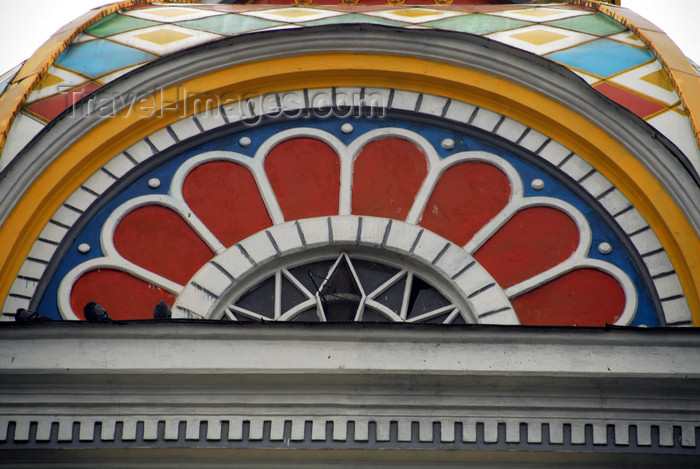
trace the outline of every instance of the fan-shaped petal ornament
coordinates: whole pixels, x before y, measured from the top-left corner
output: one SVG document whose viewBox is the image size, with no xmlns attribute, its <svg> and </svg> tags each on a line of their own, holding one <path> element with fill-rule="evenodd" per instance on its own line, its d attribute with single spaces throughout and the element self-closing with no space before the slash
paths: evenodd
<svg viewBox="0 0 700 469">
<path fill-rule="evenodd" d="M 88 298 L 107 305 L 111 315 L 117 319 L 150 317 L 152 305 L 162 298 L 174 308 L 174 315 L 256 320 L 384 320 L 445 323 L 502 321 L 491 313 L 513 309 L 522 324 L 579 325 L 629 324 L 636 308 L 636 291 L 629 277 L 615 265 L 588 257 L 593 235 L 585 216 L 570 203 L 551 197 L 525 197 L 520 173 L 501 156 L 482 151 L 462 151 L 441 159 L 432 143 L 416 132 L 398 127 L 369 130 L 346 145 L 330 132 L 311 127 L 286 129 L 263 142 L 252 157 L 229 151 L 210 151 L 190 157 L 175 172 L 167 195 L 144 196 L 125 202 L 110 214 L 100 233 L 104 257 L 83 262 L 65 276 L 59 289 L 59 306 L 65 318 L 79 318 L 80 304 Z M 381 250 L 402 254 L 405 264 L 381 254 Z M 391 240 L 398 232 L 410 238 L 410 246 Z M 313 231 L 297 220 L 316 219 Z M 480 281 L 466 281 L 478 265 Z M 346 312 L 329 311 L 342 303 Z M 311 288 L 305 275 L 316 281 Z"/>
</svg>

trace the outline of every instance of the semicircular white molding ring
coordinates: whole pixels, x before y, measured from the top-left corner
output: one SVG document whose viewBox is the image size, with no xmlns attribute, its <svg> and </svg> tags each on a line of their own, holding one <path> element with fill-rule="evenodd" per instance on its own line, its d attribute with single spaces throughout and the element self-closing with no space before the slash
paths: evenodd
<svg viewBox="0 0 700 469">
<path fill-rule="evenodd" d="M 439 285 L 471 322 L 490 324 L 519 324 L 519 320 L 504 292 L 490 274 L 462 248 L 419 226 L 395 220 L 362 216 L 334 216 L 299 220 L 273 226 L 249 237 L 218 255 L 202 267 L 189 281 L 173 306 L 173 317 L 192 317 L 193 313 L 212 319 L 220 318 L 233 299 L 263 279 L 265 273 L 284 264 L 286 257 L 303 252 L 306 257 L 324 249 L 334 252 L 341 250 L 368 249 L 379 255 L 384 251 L 400 255 L 417 268 L 422 275 L 439 279 Z"/>
</svg>

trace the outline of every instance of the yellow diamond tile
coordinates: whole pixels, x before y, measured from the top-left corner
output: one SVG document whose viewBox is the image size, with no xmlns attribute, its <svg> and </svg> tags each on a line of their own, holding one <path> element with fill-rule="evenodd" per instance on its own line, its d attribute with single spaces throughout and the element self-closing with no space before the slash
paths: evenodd
<svg viewBox="0 0 700 469">
<path fill-rule="evenodd" d="M 552 10 L 537 8 L 538 9 L 524 10 L 514 12 L 518 15 L 533 17 L 539 18 L 562 14 L 561 11 Z"/>
<path fill-rule="evenodd" d="M 149 15 L 150 14 L 169 18 L 188 15 L 192 15 L 192 11 L 185 10 L 178 8 L 158 8 L 156 9 L 150 9 L 147 11 Z"/>
<path fill-rule="evenodd" d="M 546 44 L 563 39 L 570 37 L 565 35 L 556 33 L 549 31 L 538 30 L 529 31 L 512 35 L 510 37 L 527 42 L 534 45 L 541 45 Z"/>
<path fill-rule="evenodd" d="M 397 16 L 401 16 L 409 18 L 417 18 L 429 16 L 436 16 L 441 14 L 438 12 L 419 10 L 421 9 L 405 9 L 407 10 L 392 11 L 391 14 Z"/>
<path fill-rule="evenodd" d="M 159 30 L 135 35 L 134 37 L 150 42 L 161 45 L 163 45 L 182 40 L 188 38 L 193 37 L 192 35 L 177 31 L 167 30 Z"/>
<path fill-rule="evenodd" d="M 316 16 L 319 14 L 313 11 L 303 10 L 290 9 L 286 10 L 280 10 L 270 13 L 278 16 L 289 18 L 299 18 L 309 16 Z"/>
<path fill-rule="evenodd" d="M 667 75 L 663 70 L 658 70 L 641 77 L 640 79 L 646 81 L 646 82 L 666 90 L 669 91 L 673 91 L 674 87 Z"/>
<path fill-rule="evenodd" d="M 50 86 L 58 84 L 66 80 L 50 73 L 47 73 L 42 79 L 37 88 L 38 89 L 43 89 Z"/>
</svg>

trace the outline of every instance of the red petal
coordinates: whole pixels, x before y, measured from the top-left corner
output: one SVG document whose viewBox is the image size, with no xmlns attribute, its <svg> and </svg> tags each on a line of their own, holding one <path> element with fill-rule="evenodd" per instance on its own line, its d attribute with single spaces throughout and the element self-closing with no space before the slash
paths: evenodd
<svg viewBox="0 0 700 469">
<path fill-rule="evenodd" d="M 451 167 L 441 176 L 429 199 L 422 216 L 421 225 L 459 245 L 464 245 L 472 238 L 474 234 L 501 211 L 509 201 L 511 190 L 510 183 L 507 177 L 501 170 L 490 164 L 481 162 L 466 162 Z"/>
<path fill-rule="evenodd" d="M 281 143 L 270 150 L 265 160 L 265 169 L 285 219 L 289 220 L 338 214 L 339 204 L 340 170 L 339 158 L 334 150 L 325 143 L 313 138 L 294 138 Z"/>
<path fill-rule="evenodd" d="M 512 300 L 513 306 L 522 324 L 533 325 L 572 326 L 602 326 L 615 323 L 622 314 L 626 299 L 623 289 L 616 279 L 607 273 L 589 268 L 582 268 L 566 274 Z"/>
<path fill-rule="evenodd" d="M 578 245 L 579 239 L 579 231 L 574 221 L 566 214 L 559 210 L 548 207 L 534 207 L 524 209 L 517 213 L 486 242 L 474 255 L 475 259 L 484 266 L 499 284 L 505 288 L 516 284 L 561 263 L 572 255 Z"/>
<path fill-rule="evenodd" d="M 392 218 L 404 220 L 408 214 L 417 193 L 428 171 L 427 161 L 422 151 L 411 142 L 396 138 L 388 138 L 368 143 L 361 151 L 355 160 L 353 176 L 352 199 L 352 214 Z"/>
<path fill-rule="evenodd" d="M 88 272 L 82 275 L 74 284 L 71 293 L 71 305 L 75 313 L 80 319 L 84 319 L 83 308 L 89 301 L 94 301 L 105 307 L 112 320 L 145 319 L 153 319 L 152 309 L 160 300 L 164 300 L 171 307 L 176 298 L 167 292 L 127 273 L 111 269 L 103 269 Z"/>
<path fill-rule="evenodd" d="M 253 176 L 247 168 L 235 163 L 224 161 L 213 161 L 198 166 L 189 173 L 183 184 L 183 197 L 192 210 L 200 219 L 224 245 L 230 246 L 247 237 L 272 225 L 271 220 Z"/>
<path fill-rule="evenodd" d="M 138 208 L 128 213 L 119 223 L 114 234 L 114 244 L 120 254 L 126 259 L 150 271 L 183 285 L 213 256 L 212 252 L 199 236 L 177 213 L 170 209 L 159 205 L 151 205 Z"/>
</svg>

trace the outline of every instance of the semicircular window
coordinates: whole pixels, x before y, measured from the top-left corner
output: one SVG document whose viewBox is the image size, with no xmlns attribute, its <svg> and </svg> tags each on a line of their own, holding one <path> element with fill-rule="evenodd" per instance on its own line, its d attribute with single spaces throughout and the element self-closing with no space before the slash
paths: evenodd
<svg viewBox="0 0 700 469">
<path fill-rule="evenodd" d="M 240 322 L 253 321 L 340 322 L 404 322 L 450 324 L 466 324 L 465 317 L 456 304 L 409 268 L 390 265 L 344 252 L 337 256 L 295 266 L 280 268 L 233 300 L 225 310 L 222 318 Z"/>
</svg>

